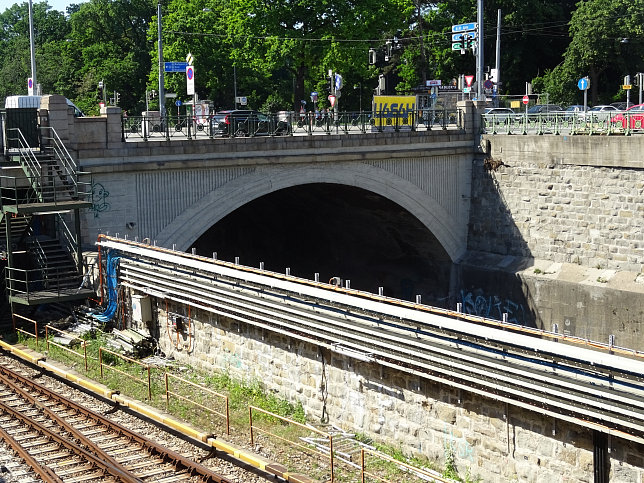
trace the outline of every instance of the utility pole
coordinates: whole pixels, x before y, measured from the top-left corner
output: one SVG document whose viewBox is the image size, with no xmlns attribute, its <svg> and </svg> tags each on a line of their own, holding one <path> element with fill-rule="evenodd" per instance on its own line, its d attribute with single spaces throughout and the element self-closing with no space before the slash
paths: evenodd
<svg viewBox="0 0 644 483">
<path fill-rule="evenodd" d="M 484 100 L 483 95 L 483 83 L 484 61 L 484 35 L 483 12 L 483 0 L 477 0 L 477 12 L 478 34 L 477 61 L 476 75 L 477 85 L 477 100 Z"/>
<path fill-rule="evenodd" d="M 501 85 L 500 76 L 500 48 L 501 36 L 500 38 L 501 30 L 501 9 L 498 9 L 497 22 L 497 35 L 496 42 L 495 65 L 495 70 L 496 72 L 494 89 L 495 95 L 495 106 L 499 106 L 499 86 Z"/>
<path fill-rule="evenodd" d="M 166 115 L 165 110 L 165 103 L 164 80 L 164 62 L 163 55 L 162 32 L 162 23 L 161 2 L 159 2 L 157 8 L 158 32 L 158 63 L 159 73 L 158 80 L 159 84 L 158 88 L 159 96 L 159 109 L 161 120 L 163 123 Z"/>
<path fill-rule="evenodd" d="M 32 0 L 29 0 L 28 10 L 29 16 L 30 40 L 30 52 L 31 70 L 32 82 L 35 94 L 39 95 L 37 84 L 36 72 L 35 53 L 34 39 L 33 16 L 33 11 Z"/>
</svg>

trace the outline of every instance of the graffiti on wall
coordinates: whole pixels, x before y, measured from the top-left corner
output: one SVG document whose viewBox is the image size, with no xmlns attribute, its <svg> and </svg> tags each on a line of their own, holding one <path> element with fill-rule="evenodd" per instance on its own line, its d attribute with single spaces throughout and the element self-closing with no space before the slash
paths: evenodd
<svg viewBox="0 0 644 483">
<path fill-rule="evenodd" d="M 91 197 L 92 205 L 89 209 L 93 212 L 95 218 L 99 217 L 100 212 L 110 211 L 111 205 L 107 200 L 109 193 L 104 187 L 101 183 L 94 183 L 92 186 Z"/>
<path fill-rule="evenodd" d="M 460 459 L 465 459 L 473 462 L 474 458 L 474 449 L 470 443 L 462 436 L 458 438 L 454 435 L 454 431 L 452 427 L 445 422 L 443 429 L 443 446 L 446 448 L 452 448 L 456 457 Z"/>
<path fill-rule="evenodd" d="M 465 313 L 498 320 L 503 320 L 503 314 L 507 312 L 508 322 L 520 325 L 525 325 L 528 323 L 526 311 L 523 305 L 508 298 L 502 298 L 496 295 L 486 296 L 482 290 L 475 290 L 480 295 L 477 295 L 471 291 L 460 290 L 460 301 L 462 304 L 462 311 Z"/>
</svg>

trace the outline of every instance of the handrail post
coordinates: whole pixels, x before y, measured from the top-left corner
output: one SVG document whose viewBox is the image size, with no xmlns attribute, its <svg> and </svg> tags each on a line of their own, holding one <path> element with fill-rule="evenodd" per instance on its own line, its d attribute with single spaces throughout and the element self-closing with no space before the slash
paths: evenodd
<svg viewBox="0 0 644 483">
<path fill-rule="evenodd" d="M 85 368 L 86 372 L 88 372 L 88 368 L 87 349 L 87 341 L 84 341 L 83 348 L 84 346 L 84 354 Z"/>
<path fill-rule="evenodd" d="M 230 434 L 230 424 L 229 405 L 229 399 L 227 396 L 225 399 L 226 408 L 225 406 L 226 419 L 227 433 L 229 436 Z"/>
<path fill-rule="evenodd" d="M 334 481 L 334 460 L 333 439 L 333 435 L 330 434 L 329 437 L 330 460 L 330 469 L 331 483 L 335 482 Z"/>
<path fill-rule="evenodd" d="M 361 483 L 365 483 L 365 452 L 364 448 L 361 448 Z"/>
<path fill-rule="evenodd" d="M 252 413 L 252 408 L 253 407 L 249 406 L 249 414 L 250 434 L 250 439 L 251 447 L 254 447 L 254 437 L 253 432 Z"/>
<path fill-rule="evenodd" d="M 170 395 L 169 390 L 169 381 L 168 374 L 166 371 L 164 374 L 165 381 L 166 395 L 166 408 L 169 412 L 169 399 Z"/>
<path fill-rule="evenodd" d="M 147 365 L 148 386 L 148 400 L 150 401 L 152 400 L 151 383 L 151 370 L 150 365 Z"/>
<path fill-rule="evenodd" d="M 102 349 L 103 348 L 99 347 L 99 359 L 100 373 L 102 379 L 103 377 L 103 371 L 102 354 Z"/>
</svg>

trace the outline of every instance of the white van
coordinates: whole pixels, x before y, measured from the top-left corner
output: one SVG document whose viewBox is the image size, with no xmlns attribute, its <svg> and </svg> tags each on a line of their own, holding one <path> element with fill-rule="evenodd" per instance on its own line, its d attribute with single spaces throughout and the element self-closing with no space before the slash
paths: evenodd
<svg viewBox="0 0 644 483">
<path fill-rule="evenodd" d="M 16 95 L 12 96 L 8 96 L 5 101 L 5 109 L 18 108 L 31 108 L 40 109 L 41 96 Z M 66 98 L 67 105 L 74 109 L 74 117 L 84 117 L 84 114 L 73 102 Z"/>
</svg>

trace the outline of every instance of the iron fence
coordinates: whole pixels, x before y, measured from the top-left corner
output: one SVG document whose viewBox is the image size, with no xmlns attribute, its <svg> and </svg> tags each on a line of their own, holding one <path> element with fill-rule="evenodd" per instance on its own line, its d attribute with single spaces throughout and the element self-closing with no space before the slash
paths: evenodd
<svg viewBox="0 0 644 483">
<path fill-rule="evenodd" d="M 463 128 L 463 113 L 456 109 L 421 109 L 412 111 L 394 112 L 351 111 L 334 113 L 295 112 L 263 113 L 256 111 L 240 111 L 253 114 L 232 113 L 203 116 L 170 116 L 163 118 L 156 116 L 122 116 L 122 141 L 136 141 L 186 139 L 203 139 L 269 136 L 297 136 L 335 134 L 357 134 L 387 132 L 444 130 L 450 128 Z"/>
<path fill-rule="evenodd" d="M 555 112 L 532 114 L 521 113 L 511 114 L 482 114 L 481 131 L 487 134 L 558 134 L 581 135 L 587 134 L 628 135 L 639 133 L 644 133 L 644 112 L 619 112 L 615 111 L 601 112 L 560 112 Z"/>
</svg>

